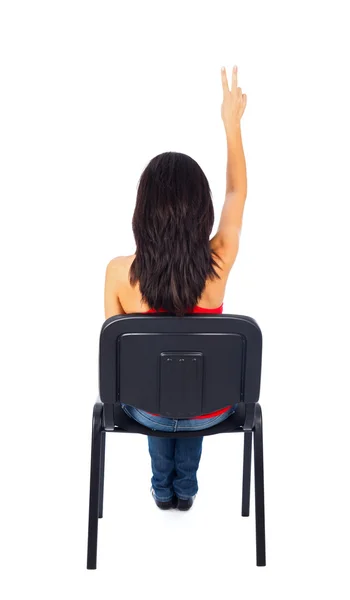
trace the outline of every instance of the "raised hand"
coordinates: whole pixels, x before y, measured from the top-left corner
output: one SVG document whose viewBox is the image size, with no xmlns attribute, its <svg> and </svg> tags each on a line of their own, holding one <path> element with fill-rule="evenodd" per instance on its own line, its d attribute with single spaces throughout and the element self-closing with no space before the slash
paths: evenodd
<svg viewBox="0 0 350 600">
<path fill-rule="evenodd" d="M 247 102 L 247 95 L 242 93 L 242 89 L 237 86 L 237 65 L 232 70 L 232 76 L 231 91 L 230 91 L 225 67 L 222 67 L 221 71 L 221 75 L 223 91 L 223 100 L 221 108 L 221 115 L 227 135 L 233 131 L 240 125 L 240 121 L 244 113 Z"/>
</svg>

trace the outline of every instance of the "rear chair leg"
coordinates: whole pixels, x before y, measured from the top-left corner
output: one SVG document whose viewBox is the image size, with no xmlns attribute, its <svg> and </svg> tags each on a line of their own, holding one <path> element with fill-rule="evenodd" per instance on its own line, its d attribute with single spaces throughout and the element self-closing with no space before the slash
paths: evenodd
<svg viewBox="0 0 350 600">
<path fill-rule="evenodd" d="M 92 427 L 91 458 L 90 483 L 89 517 L 88 534 L 87 569 L 96 569 L 97 549 L 98 519 L 99 507 L 99 491 L 100 483 L 101 461 L 101 440 L 102 418 L 102 408 L 103 406 L 101 402 L 97 402 L 94 406 L 93 412 Z"/>
<path fill-rule="evenodd" d="M 256 550 L 257 566 L 266 566 L 265 525 L 264 491 L 264 477 L 263 454 L 263 439 L 262 416 L 260 404 L 258 402 L 256 405 L 254 429 L 254 459 L 255 481 L 255 506 L 256 528 Z"/>
</svg>

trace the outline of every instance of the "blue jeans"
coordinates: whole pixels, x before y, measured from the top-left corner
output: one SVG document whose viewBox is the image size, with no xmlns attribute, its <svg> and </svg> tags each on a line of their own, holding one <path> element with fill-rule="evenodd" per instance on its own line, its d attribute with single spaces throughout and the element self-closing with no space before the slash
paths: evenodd
<svg viewBox="0 0 350 600">
<path fill-rule="evenodd" d="M 203 436 L 189 438 L 165 438 L 148 436 L 148 445 L 153 475 L 151 482 L 156 499 L 163 501 L 171 500 L 174 494 L 181 499 L 188 499 L 198 492 L 197 472 L 202 451 Z M 121 405 L 126 414 L 141 424 L 153 430 L 170 432 L 202 430 L 213 426 L 225 420 L 234 413 L 237 405 L 232 406 L 227 412 L 217 416 L 203 419 L 176 419 L 160 416 L 154 416 L 140 409 L 122 403 Z"/>
</svg>

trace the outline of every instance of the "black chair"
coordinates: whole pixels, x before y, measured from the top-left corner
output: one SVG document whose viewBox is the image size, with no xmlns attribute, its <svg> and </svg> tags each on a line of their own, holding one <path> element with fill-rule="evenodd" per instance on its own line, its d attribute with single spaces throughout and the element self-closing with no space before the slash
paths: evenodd
<svg viewBox="0 0 350 600">
<path fill-rule="evenodd" d="M 261 330 L 254 320 L 248 317 L 228 314 L 198 313 L 177 317 L 172 313 L 137 313 L 113 316 L 104 322 L 100 336 L 99 359 L 99 398 L 93 409 L 88 540 L 87 569 L 96 569 L 98 521 L 103 512 L 105 441 L 106 432 L 125 432 L 173 438 L 204 436 L 230 432 L 244 432 L 242 504 L 242 516 L 249 516 L 252 437 L 254 433 L 255 504 L 256 534 L 256 566 L 265 566 L 265 532 L 262 412 L 258 402 L 260 388 L 262 341 Z M 121 407 L 121 402 L 135 406 L 146 411 L 174 418 L 186 418 L 208 413 L 239 402 L 236 412 L 224 421 L 207 429 L 189 432 L 163 432 L 151 430 L 128 417 Z"/>
</svg>

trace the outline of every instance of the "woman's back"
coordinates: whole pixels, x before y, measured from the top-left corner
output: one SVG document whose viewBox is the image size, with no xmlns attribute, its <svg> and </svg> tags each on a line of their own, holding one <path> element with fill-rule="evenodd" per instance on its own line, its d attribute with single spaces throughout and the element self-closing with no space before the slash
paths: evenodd
<svg viewBox="0 0 350 600">
<path fill-rule="evenodd" d="M 115 267 L 115 274 L 119 281 L 119 286 L 118 298 L 124 313 L 128 314 L 138 312 L 155 312 L 147 303 L 142 302 L 140 289 L 138 284 L 133 288 L 129 281 L 129 269 L 136 255 L 118 257 L 114 259 Z M 208 279 L 204 290 L 200 299 L 195 307 L 194 312 L 222 312 L 222 308 L 228 276 L 232 267 L 233 262 L 228 259 L 224 262 L 223 260 L 216 259 L 222 270 L 217 270 L 220 279 L 212 280 Z M 220 249 L 215 247 L 214 237 L 211 243 L 211 247 L 217 251 L 220 256 Z"/>
</svg>

